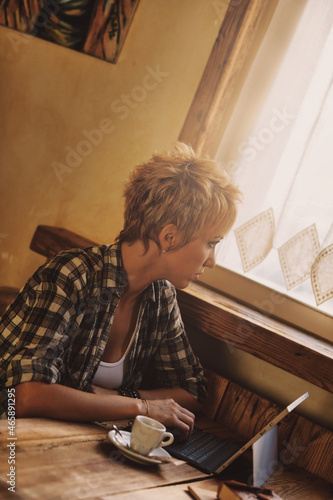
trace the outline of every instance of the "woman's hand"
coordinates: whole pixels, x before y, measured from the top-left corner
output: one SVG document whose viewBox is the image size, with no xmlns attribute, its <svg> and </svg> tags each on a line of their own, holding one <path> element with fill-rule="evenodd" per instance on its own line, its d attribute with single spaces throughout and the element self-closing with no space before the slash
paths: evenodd
<svg viewBox="0 0 333 500">
<path fill-rule="evenodd" d="M 181 406 L 175 401 L 169 398 L 170 399 L 158 399 L 148 400 L 149 410 L 149 417 L 156 419 L 167 427 L 171 428 L 175 427 L 181 430 L 180 439 L 184 440 L 189 438 L 193 429 L 195 416 L 192 412 Z"/>
<path fill-rule="evenodd" d="M 155 391 L 140 391 L 142 397 L 147 400 L 149 408 L 149 417 L 153 418 L 164 424 L 167 428 L 178 428 L 180 431 L 180 439 L 184 440 L 189 438 L 192 432 L 194 424 L 195 416 L 192 412 L 178 403 L 171 397 L 167 397 L 166 394 L 169 390 L 160 389 Z M 118 391 L 104 388 L 91 384 L 90 389 L 91 393 L 103 396 L 112 396 L 116 395 L 121 398 L 124 396 L 119 396 Z M 173 389 L 175 397 L 182 395 L 185 403 L 187 399 L 193 404 L 192 397 L 188 393 L 184 395 L 184 391 L 181 389 Z M 142 401 L 142 410 L 144 415 L 146 411 L 146 407 Z"/>
</svg>

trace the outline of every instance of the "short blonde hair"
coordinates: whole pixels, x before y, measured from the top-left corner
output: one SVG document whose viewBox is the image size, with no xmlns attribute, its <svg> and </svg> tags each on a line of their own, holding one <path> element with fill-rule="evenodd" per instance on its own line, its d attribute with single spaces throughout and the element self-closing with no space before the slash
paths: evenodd
<svg viewBox="0 0 333 500">
<path fill-rule="evenodd" d="M 124 191 L 125 204 L 124 219 L 124 228 L 117 237 L 115 241 L 132 243 L 138 240 L 142 241 L 147 252 L 150 239 L 160 247 L 159 236 L 161 229 L 168 224 L 174 224 L 181 233 L 183 238 L 182 246 L 186 244 L 197 237 L 205 230 L 215 225 L 222 224 L 226 233 L 231 229 L 237 214 L 237 203 L 240 198 L 240 191 L 232 182 L 229 176 L 222 166 L 215 161 L 205 157 L 199 157 L 190 146 L 183 143 L 177 143 L 173 148 L 163 154 L 154 154 L 148 162 L 138 165 L 131 173 Z"/>
</svg>

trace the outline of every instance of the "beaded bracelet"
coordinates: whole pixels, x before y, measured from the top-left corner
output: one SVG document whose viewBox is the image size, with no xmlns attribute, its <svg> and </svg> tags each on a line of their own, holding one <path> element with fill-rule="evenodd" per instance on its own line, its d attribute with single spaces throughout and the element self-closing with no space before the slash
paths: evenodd
<svg viewBox="0 0 333 500">
<path fill-rule="evenodd" d="M 131 388 L 126 387 L 118 389 L 118 393 L 123 396 L 138 399 L 142 399 L 140 394 L 135 388 Z"/>
<path fill-rule="evenodd" d="M 130 388 L 129 390 L 131 397 L 138 399 L 142 399 L 140 393 L 134 388 Z"/>
<path fill-rule="evenodd" d="M 125 397 L 127 397 L 127 395 L 123 389 L 119 389 L 117 390 L 119 394 Z"/>
</svg>

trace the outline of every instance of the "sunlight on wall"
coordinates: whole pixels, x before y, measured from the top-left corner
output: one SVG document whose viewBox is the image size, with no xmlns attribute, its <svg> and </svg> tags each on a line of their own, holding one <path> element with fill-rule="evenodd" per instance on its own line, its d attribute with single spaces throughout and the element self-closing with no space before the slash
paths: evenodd
<svg viewBox="0 0 333 500">
<path fill-rule="evenodd" d="M 221 5 L 204 0 L 162 1 L 141 0 L 117 64 L 114 65 L 0 26 L 0 71 L 5 77 L 0 84 L 0 104 L 2 112 L 0 146 L 2 152 L 0 198 L 0 283 L 20 287 L 44 259 L 29 250 L 30 240 L 38 223 L 66 227 L 101 243 L 110 243 L 122 226 L 122 188 L 129 172 L 134 165 L 148 158 L 154 150 L 164 150 L 176 141 L 220 26 L 221 20 Z"/>
</svg>

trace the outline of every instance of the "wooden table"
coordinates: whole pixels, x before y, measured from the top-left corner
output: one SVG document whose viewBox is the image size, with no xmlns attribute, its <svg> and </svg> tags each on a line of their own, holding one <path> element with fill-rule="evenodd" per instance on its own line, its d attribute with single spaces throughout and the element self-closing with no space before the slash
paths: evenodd
<svg viewBox="0 0 333 500">
<path fill-rule="evenodd" d="M 124 458 L 108 439 L 106 429 L 93 424 L 83 424 L 55 421 L 47 419 L 17 419 L 15 436 L 10 436 L 7 420 L 0 420 L 0 498 L 15 500 L 68 500 L 85 499 L 114 500 L 156 500 L 160 499 L 189 500 L 187 490 L 189 484 L 199 485 L 198 481 L 207 480 L 207 475 L 186 464 L 141 465 Z M 280 470 L 278 477 L 272 476 L 269 481 L 274 486 L 283 486 L 278 493 L 285 500 L 331 500 L 333 491 L 320 489 L 321 482 L 304 481 L 304 475 L 300 476 L 298 486 L 291 488 L 291 478 L 286 470 L 282 475 Z M 224 472 L 224 478 L 230 477 L 238 479 L 235 475 L 236 469 L 232 466 Z M 8 490 L 10 478 L 15 481 L 15 493 Z M 208 479 L 209 485 L 214 489 L 217 483 L 216 479 Z M 10 467 L 15 467 L 15 476 L 10 477 Z M 293 475 L 293 481 L 297 483 L 297 476 Z"/>
<path fill-rule="evenodd" d="M 187 464 L 177 466 L 173 464 L 153 465 L 140 465 L 127 459 L 112 445 L 107 436 L 107 430 L 92 424 L 82 424 L 41 419 L 17 419 L 15 439 L 9 435 L 7 420 L 0 420 L 0 440 L 1 444 L 0 459 L 0 498 L 4 498 L 28 500 L 37 499 L 49 500 L 53 499 L 66 500 L 100 498 L 104 499 L 114 495 L 127 495 L 133 499 L 133 492 L 208 477 Z M 16 495 L 8 489 L 7 476 L 10 472 L 10 459 L 15 467 Z"/>
</svg>

